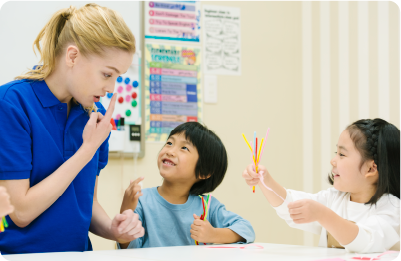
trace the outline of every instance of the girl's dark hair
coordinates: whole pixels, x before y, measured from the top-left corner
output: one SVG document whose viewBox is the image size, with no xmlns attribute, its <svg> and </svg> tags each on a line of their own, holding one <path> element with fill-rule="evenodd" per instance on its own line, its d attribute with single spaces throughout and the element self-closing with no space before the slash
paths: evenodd
<svg viewBox="0 0 401 261">
<path fill-rule="evenodd" d="M 376 186 L 376 192 L 366 204 L 375 204 L 386 192 L 400 198 L 400 130 L 392 124 L 380 118 L 372 119 L 367 119 L 359 120 L 353 123 L 346 128 L 349 132 L 352 140 L 356 148 L 360 153 L 362 157 L 360 168 L 368 160 L 374 160 L 374 162 L 377 166 L 379 177 Z M 329 176 L 329 181 L 333 186 L 333 180 L 331 176 Z"/>
<path fill-rule="evenodd" d="M 176 134 L 185 134 L 185 139 L 192 143 L 197 149 L 199 157 L 195 167 L 195 172 L 196 178 L 206 178 L 195 183 L 191 188 L 189 193 L 193 195 L 200 195 L 214 191 L 220 184 L 222 182 L 228 167 L 228 160 L 226 150 L 221 140 L 214 132 L 197 122 L 188 122 L 180 125 L 171 131 L 168 138 Z"/>
</svg>

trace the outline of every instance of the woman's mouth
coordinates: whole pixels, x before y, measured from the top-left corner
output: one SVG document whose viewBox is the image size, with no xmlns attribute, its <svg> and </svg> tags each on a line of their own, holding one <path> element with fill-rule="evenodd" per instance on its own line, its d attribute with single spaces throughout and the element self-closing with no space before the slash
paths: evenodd
<svg viewBox="0 0 401 261">
<path fill-rule="evenodd" d="M 333 178 L 339 177 L 341 175 L 333 173 L 332 174 Z"/>
<path fill-rule="evenodd" d="M 100 96 L 93 96 L 93 101 L 95 102 L 99 102 L 100 100 Z"/>
</svg>

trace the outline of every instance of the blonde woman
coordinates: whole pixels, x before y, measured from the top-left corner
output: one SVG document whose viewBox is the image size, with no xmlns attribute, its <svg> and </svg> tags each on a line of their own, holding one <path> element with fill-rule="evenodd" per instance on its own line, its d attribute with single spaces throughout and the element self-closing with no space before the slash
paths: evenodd
<svg viewBox="0 0 401 261">
<path fill-rule="evenodd" d="M 124 243 L 129 242 L 144 235 L 144 229 L 138 219 L 138 215 L 129 210 L 117 215 L 111 220 L 97 200 L 98 179 L 100 170 L 104 168 L 108 160 L 108 138 L 111 128 L 110 120 L 114 107 L 116 97 L 113 97 L 107 113 L 99 102 L 100 97 L 113 92 L 116 78 L 127 71 L 132 61 L 135 50 L 135 40 L 132 33 L 119 14 L 112 10 L 95 4 L 88 4 L 78 10 L 72 7 L 60 10 L 54 14 L 38 35 L 34 43 L 41 57 L 40 65 L 20 76 L 14 81 L 0 87 L 0 185 L 5 187 L 10 194 L 15 210 L 7 218 L 9 225 L 5 233 L 0 233 L 0 252 L 4 254 L 93 250 L 88 235 L 89 231 L 104 238 Z"/>
</svg>

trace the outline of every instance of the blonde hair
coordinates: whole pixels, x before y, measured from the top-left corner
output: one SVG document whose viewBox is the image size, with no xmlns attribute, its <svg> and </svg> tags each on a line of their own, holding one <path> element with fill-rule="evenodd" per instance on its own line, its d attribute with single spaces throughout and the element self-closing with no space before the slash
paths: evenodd
<svg viewBox="0 0 401 261">
<path fill-rule="evenodd" d="M 40 65 L 15 78 L 16 79 L 22 79 L 43 80 L 54 71 L 57 57 L 62 53 L 67 44 L 75 43 L 82 55 L 96 54 L 101 55 L 105 47 L 113 47 L 133 53 L 135 53 L 135 39 L 133 34 L 120 15 L 115 11 L 105 7 L 102 7 L 94 3 L 90 3 L 78 9 L 73 6 L 57 11 L 39 33 L 33 44 L 34 53 L 36 46 L 41 58 L 39 62 Z M 97 109 L 94 103 L 91 108 L 84 108 L 90 111 Z"/>
</svg>

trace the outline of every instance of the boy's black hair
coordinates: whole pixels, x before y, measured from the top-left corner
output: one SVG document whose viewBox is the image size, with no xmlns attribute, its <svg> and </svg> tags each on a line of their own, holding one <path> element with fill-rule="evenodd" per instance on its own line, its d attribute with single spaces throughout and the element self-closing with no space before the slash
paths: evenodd
<svg viewBox="0 0 401 261">
<path fill-rule="evenodd" d="M 195 183 L 191 188 L 189 193 L 193 195 L 200 195 L 214 191 L 217 187 L 222 182 L 228 167 L 228 160 L 226 150 L 220 138 L 212 131 L 198 122 L 188 122 L 180 125 L 171 131 L 168 138 L 176 134 L 184 134 L 186 139 L 194 145 L 198 151 L 199 157 L 195 167 L 195 172 L 196 178 L 206 178 Z"/>
<path fill-rule="evenodd" d="M 346 128 L 350 133 L 350 137 L 353 141 L 356 148 L 360 153 L 362 157 L 360 168 L 368 160 L 374 160 L 374 162 L 377 166 L 379 177 L 376 186 L 376 192 L 366 204 L 374 205 L 386 192 L 400 198 L 400 130 L 392 124 L 380 118 L 373 119 L 375 120 L 367 119 L 359 120 L 353 123 Z M 333 179 L 332 175 L 329 175 L 329 182 L 333 185 Z"/>
</svg>

